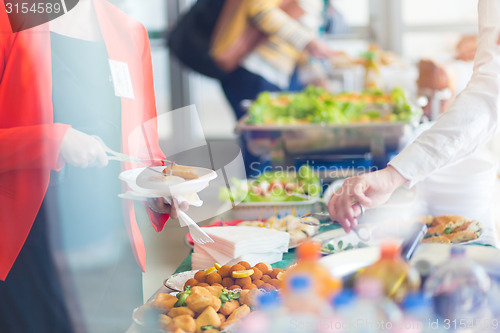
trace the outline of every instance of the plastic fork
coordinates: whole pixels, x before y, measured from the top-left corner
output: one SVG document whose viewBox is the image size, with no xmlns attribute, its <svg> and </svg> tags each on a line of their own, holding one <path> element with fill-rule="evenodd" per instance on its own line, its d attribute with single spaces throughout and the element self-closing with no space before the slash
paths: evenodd
<svg viewBox="0 0 500 333">
<path fill-rule="evenodd" d="M 179 209 L 178 211 L 178 215 L 181 225 L 186 225 L 188 228 L 192 238 L 194 242 L 201 244 L 214 243 L 213 239 L 209 235 L 205 233 L 202 229 L 195 221 L 191 219 L 188 214 Z M 168 203 L 172 205 L 172 198 L 164 198 Z M 180 206 L 180 201 L 179 204 Z"/>
<path fill-rule="evenodd" d="M 178 214 L 179 218 L 188 228 L 191 236 L 194 242 L 201 244 L 214 243 L 214 242 L 209 235 L 204 232 L 201 227 L 188 216 L 185 212 L 179 210 Z"/>
</svg>

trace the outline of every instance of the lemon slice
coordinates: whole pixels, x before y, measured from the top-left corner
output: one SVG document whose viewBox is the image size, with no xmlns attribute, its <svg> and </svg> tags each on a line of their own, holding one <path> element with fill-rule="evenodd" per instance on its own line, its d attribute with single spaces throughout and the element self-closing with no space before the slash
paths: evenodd
<svg viewBox="0 0 500 333">
<path fill-rule="evenodd" d="M 248 269 L 250 270 L 233 271 L 232 273 L 232 277 L 235 278 L 243 278 L 251 276 L 253 273 L 254 275 L 254 270 L 252 269 Z"/>
<path fill-rule="evenodd" d="M 217 271 L 216 267 L 211 267 L 205 271 L 205 274 L 208 275 Z"/>
<path fill-rule="evenodd" d="M 278 280 L 283 281 L 285 277 L 285 273 L 283 272 L 279 272 L 276 277 Z"/>
<path fill-rule="evenodd" d="M 272 271 L 273 269 L 271 265 L 269 263 L 263 262 L 262 264 L 266 265 L 268 269 L 268 271 Z"/>
<path fill-rule="evenodd" d="M 220 263 L 216 263 L 215 262 L 214 267 L 218 270 L 223 266 L 219 264 Z"/>
</svg>

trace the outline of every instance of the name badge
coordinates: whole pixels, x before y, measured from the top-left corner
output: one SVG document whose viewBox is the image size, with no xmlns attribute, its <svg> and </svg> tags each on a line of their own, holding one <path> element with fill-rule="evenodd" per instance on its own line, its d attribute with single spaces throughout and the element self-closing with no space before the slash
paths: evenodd
<svg viewBox="0 0 500 333">
<path fill-rule="evenodd" d="M 129 68 L 127 63 L 110 59 L 109 58 L 110 69 L 112 77 L 115 94 L 117 97 L 121 97 L 131 99 L 135 99 L 134 94 Z"/>
</svg>

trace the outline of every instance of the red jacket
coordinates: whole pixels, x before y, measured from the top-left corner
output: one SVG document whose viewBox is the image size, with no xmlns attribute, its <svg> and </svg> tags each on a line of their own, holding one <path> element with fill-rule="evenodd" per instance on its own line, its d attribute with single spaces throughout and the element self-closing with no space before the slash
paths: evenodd
<svg viewBox="0 0 500 333">
<path fill-rule="evenodd" d="M 61 144 L 69 125 L 53 123 L 50 34 L 48 23 L 13 34 L 11 29 L 3 0 L 0 0 L 0 280 L 5 280 L 27 237 L 43 200 L 49 183 L 50 170 L 60 170 L 65 162 L 58 157 Z M 93 0 L 99 23 L 110 59 L 128 63 L 135 99 L 121 98 L 122 116 L 122 148 L 124 153 L 140 157 L 149 152 L 148 158 L 163 158 L 158 142 L 151 56 L 148 36 L 144 27 L 105 0 Z M 137 223 L 132 202 L 128 201 L 124 204 L 126 224 L 137 261 L 144 271 L 145 265 L 145 248 Z M 147 211 L 156 229 L 160 231 L 168 216 Z M 133 168 L 132 164 L 126 164 L 124 168 Z"/>
</svg>

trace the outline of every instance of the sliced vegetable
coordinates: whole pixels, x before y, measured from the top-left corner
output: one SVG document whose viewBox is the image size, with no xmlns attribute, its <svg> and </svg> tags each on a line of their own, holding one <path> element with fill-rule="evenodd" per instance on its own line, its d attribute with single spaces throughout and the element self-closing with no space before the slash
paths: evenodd
<svg viewBox="0 0 500 333">
<path fill-rule="evenodd" d="M 327 246 L 321 248 L 322 253 L 331 254 L 346 251 L 357 248 L 362 248 L 370 246 L 366 243 L 360 242 L 354 245 L 352 243 L 348 243 L 344 248 L 344 243 L 341 239 L 337 244 L 337 248 L 334 247 L 336 246 L 332 243 L 327 244 Z"/>
<path fill-rule="evenodd" d="M 191 287 L 187 285 L 184 291 L 177 294 L 176 296 L 178 299 L 178 300 L 174 305 L 174 307 L 180 307 L 187 306 L 186 300 L 188 296 L 192 294 Z"/>
<path fill-rule="evenodd" d="M 224 289 L 222 293 L 219 296 L 219 297 L 221 301 L 221 306 L 224 306 L 226 302 L 228 302 L 234 299 L 235 300 L 239 299 L 241 295 L 240 292 L 237 292 L 229 291 L 226 289 Z"/>
<path fill-rule="evenodd" d="M 303 165 L 296 172 L 285 170 L 277 170 L 265 172 L 255 179 L 249 180 L 231 179 L 230 188 L 222 188 L 219 194 L 220 201 L 249 202 L 278 202 L 305 201 L 304 195 L 315 199 L 321 195 L 322 188 L 319 176 L 307 165 Z"/>
</svg>

